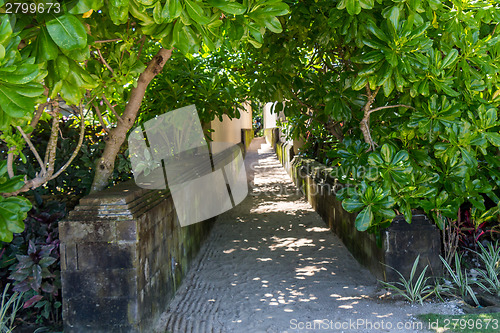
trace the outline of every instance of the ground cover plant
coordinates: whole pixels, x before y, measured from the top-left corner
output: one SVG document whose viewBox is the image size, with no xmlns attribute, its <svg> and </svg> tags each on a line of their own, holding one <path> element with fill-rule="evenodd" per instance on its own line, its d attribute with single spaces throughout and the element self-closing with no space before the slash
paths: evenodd
<svg viewBox="0 0 500 333">
<path fill-rule="evenodd" d="M 381 283 L 388 289 L 393 291 L 402 296 L 408 301 L 413 304 L 419 302 L 421 305 L 425 299 L 433 295 L 437 291 L 428 281 L 431 277 L 426 276 L 427 266 L 420 272 L 418 276 L 416 271 L 419 261 L 420 256 L 417 256 L 414 262 L 408 278 L 402 275 L 400 272 L 389 266 L 392 269 L 394 269 L 400 278 L 398 282 L 392 282 L 378 281 Z"/>
<path fill-rule="evenodd" d="M 2 249 L 0 253 L 0 281 L 5 285 L 12 284 L 12 292 L 8 295 L 15 293 L 21 294 L 22 308 L 17 311 L 17 317 L 22 321 L 16 321 L 15 324 L 61 327 L 61 302 L 60 263 L 58 230 L 58 223 L 66 214 L 66 204 L 56 201 L 42 203 L 41 207 L 32 208 L 25 220 L 25 229 L 22 233 L 16 234 L 11 243 L 2 243 Z"/>
<path fill-rule="evenodd" d="M 8 333 L 12 332 L 15 327 L 14 324 L 17 312 L 21 306 L 21 295 L 16 292 L 10 295 L 8 293 L 9 288 L 11 284 L 6 284 L 3 291 L 1 295 L 0 312 L 0 333 Z"/>
<path fill-rule="evenodd" d="M 425 299 L 430 298 L 444 302 L 451 299 L 458 299 L 466 313 L 491 313 L 500 311 L 499 283 L 500 271 L 500 247 L 497 241 L 495 244 L 489 243 L 487 247 L 479 244 L 480 251 L 474 253 L 480 261 L 476 263 L 465 261 L 463 256 L 456 252 L 450 263 L 440 255 L 440 258 L 445 268 L 445 276 L 426 276 L 427 265 L 418 273 L 417 268 L 420 256 L 416 257 L 411 271 L 408 277 L 395 270 L 400 277 L 398 282 L 387 282 L 379 280 L 382 286 L 394 294 L 392 296 L 401 296 L 410 303 L 422 303 Z M 470 322 L 465 323 L 462 319 L 460 323 L 454 318 L 452 332 L 454 328 L 472 329 Z M 448 328 L 451 320 L 447 320 Z M 432 329 L 438 329 L 438 324 Z M 440 316 L 441 320 L 447 316 Z"/>
</svg>

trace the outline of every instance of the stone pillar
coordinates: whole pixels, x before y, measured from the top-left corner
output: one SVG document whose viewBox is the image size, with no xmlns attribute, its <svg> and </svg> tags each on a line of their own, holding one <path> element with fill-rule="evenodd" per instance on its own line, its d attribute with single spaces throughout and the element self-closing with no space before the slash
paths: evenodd
<svg viewBox="0 0 500 333">
<path fill-rule="evenodd" d="M 172 298 L 188 268 L 189 264 L 199 249 L 201 242 L 208 233 L 212 221 L 206 221 L 181 228 L 178 223 L 171 196 L 168 191 L 148 190 L 137 187 L 134 182 L 130 181 L 81 199 L 80 203 L 59 226 L 61 245 L 61 269 L 64 332 L 149 332 Z"/>
<path fill-rule="evenodd" d="M 407 223 L 403 215 L 396 216 L 389 227 L 384 232 L 384 241 L 383 248 L 384 252 L 385 264 L 395 268 L 402 273 L 407 278 L 409 277 L 414 261 L 419 254 L 420 256 L 419 264 L 416 273 L 419 275 L 423 268 L 428 265 L 427 275 L 435 277 L 442 276 L 443 272 L 443 267 L 439 255 L 441 251 L 441 236 L 438 228 L 428 218 L 423 212 L 413 211 L 411 224 Z M 384 278 L 387 281 L 399 281 L 399 275 L 392 269 L 385 267 Z"/>
</svg>

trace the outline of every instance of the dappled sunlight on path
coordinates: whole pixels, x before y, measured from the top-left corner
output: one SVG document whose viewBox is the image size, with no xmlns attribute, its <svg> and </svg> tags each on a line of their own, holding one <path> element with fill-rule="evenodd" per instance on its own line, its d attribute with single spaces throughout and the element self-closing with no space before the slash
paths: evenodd
<svg viewBox="0 0 500 333">
<path fill-rule="evenodd" d="M 416 332 L 414 328 L 403 330 L 395 329 L 398 322 L 408 325 L 422 325 L 411 320 L 412 315 L 423 310 L 400 302 L 389 301 L 379 297 L 375 278 L 354 259 L 335 235 L 330 232 L 321 219 L 301 196 L 278 161 L 273 152 L 262 140 L 255 139 L 247 155 L 246 162 L 251 189 L 250 194 L 240 205 L 220 216 L 192 268 L 161 321 L 160 330 L 164 332 L 311 332 L 316 330 L 355 332 L 374 332 L 373 325 L 387 324 L 381 332 Z M 386 329 L 389 320 L 394 329 Z M 352 321 L 360 325 L 353 329 Z M 428 307 L 423 312 L 433 311 Z"/>
</svg>

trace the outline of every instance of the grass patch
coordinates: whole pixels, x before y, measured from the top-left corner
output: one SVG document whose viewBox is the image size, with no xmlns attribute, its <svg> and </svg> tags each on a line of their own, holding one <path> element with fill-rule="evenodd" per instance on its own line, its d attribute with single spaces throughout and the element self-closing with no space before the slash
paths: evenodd
<svg viewBox="0 0 500 333">
<path fill-rule="evenodd" d="M 449 315 L 429 314 L 418 315 L 418 318 L 424 323 L 424 327 L 432 331 L 439 332 L 445 332 L 449 333 L 453 332 L 468 333 L 475 333 L 479 332 L 484 333 L 496 333 L 500 331 L 500 313 L 486 313 L 482 314 Z"/>
</svg>

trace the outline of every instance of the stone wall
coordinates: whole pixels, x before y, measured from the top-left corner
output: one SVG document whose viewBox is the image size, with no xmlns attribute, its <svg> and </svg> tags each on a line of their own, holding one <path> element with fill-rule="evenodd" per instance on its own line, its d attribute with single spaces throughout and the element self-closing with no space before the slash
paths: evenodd
<svg viewBox="0 0 500 333">
<path fill-rule="evenodd" d="M 409 276 L 414 259 L 420 254 L 420 263 L 418 273 L 425 265 L 429 265 L 428 272 L 434 276 L 440 276 L 442 272 L 442 267 L 439 257 L 441 246 L 440 232 L 422 212 L 414 212 L 411 225 L 406 222 L 403 216 L 397 216 L 389 227 L 381 233 L 381 246 L 377 246 L 375 235 L 358 231 L 355 227 L 354 221 L 357 214 L 349 213 L 342 208 L 341 201 L 336 199 L 335 192 L 341 188 L 342 184 L 330 176 L 331 168 L 312 160 L 295 157 L 292 160 L 293 150 L 290 144 L 279 142 L 274 146 L 279 159 L 297 186 L 304 194 L 311 205 L 319 214 L 332 231 L 337 234 L 356 259 L 373 273 L 377 278 L 387 281 L 399 281 L 399 277 L 396 272 L 385 265 L 392 266 L 402 273 L 405 277 Z"/>
<path fill-rule="evenodd" d="M 267 143 L 274 147 L 276 147 L 277 142 L 278 144 L 279 136 L 279 129 L 274 127 L 275 128 L 264 128 L 263 132 Z"/>
<path fill-rule="evenodd" d="M 254 130 L 252 129 L 242 128 L 241 131 L 241 142 L 243 143 L 244 147 L 243 151 L 245 151 L 249 148 L 250 144 L 254 137 Z"/>
<path fill-rule="evenodd" d="M 134 182 L 130 181 L 92 195 L 85 197 L 65 221 L 60 222 L 61 256 L 64 332 L 152 332 L 151 328 L 174 295 L 209 230 L 214 219 L 180 228 L 169 191 L 148 190 L 137 187 Z"/>
<path fill-rule="evenodd" d="M 289 144 L 288 143 L 278 142 L 275 146 L 275 150 L 277 154 L 279 160 L 291 177 L 292 176 L 291 171 L 292 173 L 292 166 L 291 164 L 295 154 L 293 147 Z"/>
</svg>

